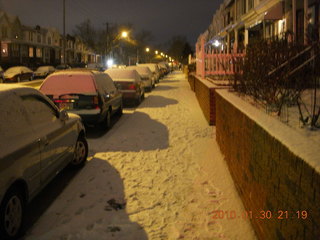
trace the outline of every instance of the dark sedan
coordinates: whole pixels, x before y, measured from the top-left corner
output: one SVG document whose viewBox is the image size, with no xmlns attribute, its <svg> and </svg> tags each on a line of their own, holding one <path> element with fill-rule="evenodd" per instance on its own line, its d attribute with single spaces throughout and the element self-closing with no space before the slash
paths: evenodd
<svg viewBox="0 0 320 240">
<path fill-rule="evenodd" d="M 33 80 L 34 74 L 32 70 L 27 67 L 23 66 L 17 66 L 7 69 L 4 73 L 4 82 L 20 82 L 24 80 Z"/>
</svg>

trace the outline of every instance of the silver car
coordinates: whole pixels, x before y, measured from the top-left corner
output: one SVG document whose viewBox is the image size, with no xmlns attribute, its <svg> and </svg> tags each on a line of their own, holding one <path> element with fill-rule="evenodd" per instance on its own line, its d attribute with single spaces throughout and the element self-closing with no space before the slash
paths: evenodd
<svg viewBox="0 0 320 240">
<path fill-rule="evenodd" d="M 79 116 L 74 114 L 68 114 L 64 111 L 60 111 L 52 102 L 51 100 L 35 89 L 14 84 L 0 84 L 0 109 L 1 113 L 0 122 L 0 203 L 0 239 L 15 239 L 20 234 L 23 216 L 25 211 L 26 204 L 65 167 L 69 164 L 74 167 L 78 167 L 83 166 L 86 161 L 88 150 L 88 145 L 85 136 L 85 130 Z"/>
</svg>

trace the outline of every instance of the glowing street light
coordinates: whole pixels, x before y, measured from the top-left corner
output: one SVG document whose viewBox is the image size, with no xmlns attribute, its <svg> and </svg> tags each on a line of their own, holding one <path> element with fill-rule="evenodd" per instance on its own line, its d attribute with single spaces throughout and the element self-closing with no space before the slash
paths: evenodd
<svg viewBox="0 0 320 240">
<path fill-rule="evenodd" d="M 128 32 L 124 31 L 122 31 L 121 36 L 123 38 L 127 38 L 128 36 Z"/>
<path fill-rule="evenodd" d="M 158 54 L 159 53 L 157 49 L 155 52 L 155 54 Z"/>
<path fill-rule="evenodd" d="M 147 46 L 146 51 L 147 52 L 151 51 L 150 50 Z"/>
</svg>

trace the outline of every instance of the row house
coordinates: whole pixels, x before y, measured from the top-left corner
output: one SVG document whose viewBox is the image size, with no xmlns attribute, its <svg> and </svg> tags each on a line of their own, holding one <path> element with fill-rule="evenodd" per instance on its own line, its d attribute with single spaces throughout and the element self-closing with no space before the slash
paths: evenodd
<svg viewBox="0 0 320 240">
<path fill-rule="evenodd" d="M 223 50 L 229 52 L 243 50 L 248 43 L 261 39 L 268 39 L 276 37 L 280 38 L 287 37 L 289 41 L 296 41 L 306 43 L 311 40 L 319 40 L 319 31 L 318 29 L 320 20 L 319 9 L 319 0 L 225 0 L 220 6 L 213 16 L 212 21 L 206 32 L 199 37 L 204 38 L 206 42 L 218 46 Z M 217 44 L 220 41 L 221 45 Z"/>
<path fill-rule="evenodd" d="M 69 63 L 80 63 L 82 64 L 87 63 L 91 63 L 100 62 L 101 60 L 101 55 L 95 53 L 83 43 L 83 41 L 77 36 L 66 35 L 66 61 Z"/>
<path fill-rule="evenodd" d="M 75 37 L 68 35 L 66 37 L 66 45 L 65 49 L 66 57 L 64 60 L 63 43 L 63 37 L 56 28 L 43 28 L 39 26 L 33 27 L 22 25 L 18 17 L 16 16 L 12 16 L 4 12 L 0 11 L 0 44 L 1 48 L 0 55 L 0 65 L 5 68 L 15 65 L 25 65 L 34 68 L 40 65 L 57 65 L 64 62 L 73 65 L 81 63 L 96 62 L 97 60 L 97 55 L 92 50 L 88 49 L 81 39 L 79 37 Z"/>
</svg>

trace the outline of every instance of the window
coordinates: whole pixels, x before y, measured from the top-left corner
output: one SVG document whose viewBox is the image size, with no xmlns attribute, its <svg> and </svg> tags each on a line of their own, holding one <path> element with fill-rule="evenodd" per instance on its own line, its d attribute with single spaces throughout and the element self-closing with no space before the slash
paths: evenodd
<svg viewBox="0 0 320 240">
<path fill-rule="evenodd" d="M 37 36 L 37 42 L 40 43 L 41 43 L 41 35 L 39 33 Z"/>
<path fill-rule="evenodd" d="M 39 96 L 35 95 L 28 95 L 22 97 L 24 105 L 27 111 L 28 115 L 28 117 L 32 125 L 38 127 L 36 128 L 40 128 L 54 122 L 57 118 L 57 113 L 56 111 L 46 100 Z"/>
<path fill-rule="evenodd" d="M 2 38 L 7 38 L 8 36 L 7 27 L 3 26 L 1 30 L 2 36 Z"/>
<path fill-rule="evenodd" d="M 252 9 L 254 6 L 254 0 L 248 0 L 248 10 Z"/>
<path fill-rule="evenodd" d="M 26 46 L 20 46 L 21 50 L 21 56 L 24 57 L 28 57 L 28 47 Z"/>
<path fill-rule="evenodd" d="M 42 56 L 42 49 L 40 48 L 36 48 L 36 56 L 37 58 L 41 58 Z"/>
<path fill-rule="evenodd" d="M 30 58 L 34 57 L 34 51 L 33 47 L 29 47 L 29 56 Z"/>
<path fill-rule="evenodd" d="M 8 57 L 8 44 L 6 43 L 1 43 L 1 56 L 4 57 Z"/>
<path fill-rule="evenodd" d="M 19 57 L 19 45 L 17 44 L 11 44 L 11 55 L 14 57 Z"/>
<path fill-rule="evenodd" d="M 29 32 L 29 41 L 31 41 L 32 43 L 33 39 L 33 32 Z"/>
<path fill-rule="evenodd" d="M 24 138 L 29 136 L 29 138 L 33 134 L 28 122 L 27 122 L 25 109 L 23 108 L 21 100 L 18 96 L 12 93 L 10 93 L 0 99 L 0 107 L 1 111 L 0 126 L 1 137 L 8 141 L 2 141 L 1 149 L 7 145 L 8 148 L 12 148 L 12 141 L 14 142 L 18 139 Z"/>
<path fill-rule="evenodd" d="M 246 7 L 246 0 L 242 0 L 242 13 L 245 14 L 247 12 Z"/>
</svg>

